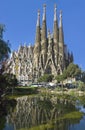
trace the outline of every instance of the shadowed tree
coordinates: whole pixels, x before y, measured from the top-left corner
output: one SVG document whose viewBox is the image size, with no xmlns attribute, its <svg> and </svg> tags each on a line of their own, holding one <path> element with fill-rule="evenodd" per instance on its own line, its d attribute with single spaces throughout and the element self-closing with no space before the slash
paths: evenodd
<svg viewBox="0 0 85 130">
<path fill-rule="evenodd" d="M 10 48 L 8 42 L 6 42 L 3 40 L 3 36 L 4 26 L 0 24 L 0 96 L 3 94 L 6 88 L 6 86 L 7 82 L 5 77 L 3 73 L 6 62 L 6 61 L 9 56 L 10 51 L 11 53 Z"/>
</svg>

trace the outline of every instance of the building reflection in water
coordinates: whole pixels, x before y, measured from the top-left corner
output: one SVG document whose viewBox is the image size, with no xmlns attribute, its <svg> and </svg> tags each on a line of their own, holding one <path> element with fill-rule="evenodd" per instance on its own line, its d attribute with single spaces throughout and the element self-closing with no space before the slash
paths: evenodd
<svg viewBox="0 0 85 130">
<path fill-rule="evenodd" d="M 29 97 L 25 96 L 23 97 L 17 98 L 17 104 L 15 109 L 14 112 L 10 112 L 10 113 L 7 117 L 7 123 L 10 123 L 14 125 L 14 130 L 21 130 L 21 128 L 24 128 L 24 130 L 27 130 L 34 127 L 32 130 L 35 130 L 35 126 L 36 127 L 41 126 L 40 129 L 41 130 L 69 130 L 70 125 L 72 125 L 79 122 L 80 119 L 73 120 L 71 119 L 68 120 L 66 119 L 63 120 L 61 117 L 66 113 L 71 112 L 76 110 L 76 108 L 74 102 L 72 100 L 68 100 L 64 98 L 63 99 L 58 98 L 55 96 L 39 96 Z M 27 128 L 29 129 L 26 129 Z"/>
</svg>

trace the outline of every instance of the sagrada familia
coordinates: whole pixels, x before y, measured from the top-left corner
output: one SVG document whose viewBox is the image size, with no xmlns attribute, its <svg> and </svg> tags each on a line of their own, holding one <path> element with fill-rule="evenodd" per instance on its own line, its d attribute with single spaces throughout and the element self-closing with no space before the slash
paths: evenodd
<svg viewBox="0 0 85 130">
<path fill-rule="evenodd" d="M 62 18 L 62 11 L 60 11 L 60 17 L 59 24 L 58 26 L 57 9 L 55 4 L 54 9 L 54 18 L 53 27 L 53 31 L 52 35 L 48 29 L 48 33 L 47 31 L 46 16 L 46 5 L 44 5 L 43 8 L 43 13 L 42 24 L 42 28 L 40 25 L 40 10 L 38 10 L 37 18 L 36 31 L 35 42 L 34 46 L 20 46 L 17 52 L 13 52 L 11 57 L 8 61 L 7 66 L 7 71 L 8 73 L 12 73 L 16 75 L 17 79 L 21 82 L 27 83 L 28 82 L 33 81 L 37 81 L 37 79 L 45 74 L 51 74 L 55 76 L 61 74 L 62 74 L 63 70 L 72 62 L 73 62 L 73 54 L 68 51 L 67 46 L 64 42 L 64 36 Z"/>
</svg>

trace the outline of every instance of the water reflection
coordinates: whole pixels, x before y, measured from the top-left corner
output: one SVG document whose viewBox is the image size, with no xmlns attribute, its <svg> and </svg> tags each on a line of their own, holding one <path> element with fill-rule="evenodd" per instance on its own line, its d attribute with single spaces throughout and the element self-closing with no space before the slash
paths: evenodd
<svg viewBox="0 0 85 130">
<path fill-rule="evenodd" d="M 70 114 L 74 114 L 77 109 L 77 107 L 75 107 L 75 101 L 74 101 L 71 99 L 67 100 L 67 98 L 61 98 L 54 96 L 39 96 L 29 97 L 25 96 L 23 97 L 17 98 L 17 102 L 16 109 L 12 113 L 11 110 L 9 115 L 8 113 L 6 126 L 4 130 L 8 130 L 7 128 L 9 128 L 9 130 L 68 130 L 75 124 L 78 124 L 80 122 L 81 116 L 79 116 L 79 118 L 75 116 L 75 118 L 73 117 L 69 117 L 70 116 L 65 114 L 70 113 Z M 68 116 L 66 117 L 64 115 Z M 11 124 L 11 126 L 8 125 Z"/>
<path fill-rule="evenodd" d="M 5 128 L 6 116 L 9 114 L 7 113 L 12 113 L 14 111 L 14 107 L 15 107 L 17 102 L 15 102 L 17 101 L 13 99 L 9 99 L 3 98 L 5 99 L 0 100 L 0 130 L 3 130 L 4 126 Z"/>
</svg>

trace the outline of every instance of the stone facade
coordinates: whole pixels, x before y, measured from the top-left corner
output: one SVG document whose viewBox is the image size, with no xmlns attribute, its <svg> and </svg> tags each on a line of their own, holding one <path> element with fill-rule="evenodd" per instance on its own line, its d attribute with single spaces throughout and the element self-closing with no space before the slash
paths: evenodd
<svg viewBox="0 0 85 130">
<path fill-rule="evenodd" d="M 15 74 L 19 82 L 23 84 L 23 85 L 27 84 L 32 81 L 33 74 L 32 70 L 33 72 L 33 47 L 29 46 L 28 47 L 26 46 L 20 46 L 18 51 L 17 52 L 13 52 L 10 59 L 8 61 L 6 67 L 6 71 L 7 73 L 11 73 Z"/>
<path fill-rule="evenodd" d="M 8 61 L 7 66 L 7 72 L 10 72 L 16 75 L 18 80 L 21 81 L 21 80 L 26 81 L 37 81 L 37 79 L 41 76 L 45 74 L 52 74 L 56 76 L 57 75 L 62 74 L 63 70 L 69 65 L 69 63 L 73 62 L 73 54 L 68 51 L 67 46 L 64 42 L 64 36 L 62 18 L 62 11 L 60 11 L 60 18 L 59 25 L 58 27 L 57 10 L 56 6 L 55 4 L 54 11 L 54 16 L 53 29 L 53 33 L 51 34 L 49 29 L 48 34 L 47 32 L 46 15 L 46 5 L 44 5 L 43 8 L 43 13 L 42 24 L 42 28 L 40 25 L 40 11 L 38 10 L 37 22 L 36 27 L 36 33 L 35 42 L 34 46 L 26 47 L 28 46 L 20 46 L 18 52 L 13 52 L 13 53 L 10 60 Z"/>
<path fill-rule="evenodd" d="M 38 15 L 36 28 L 36 32 L 35 43 L 33 52 L 34 56 L 33 61 L 34 65 L 33 63 L 34 76 L 37 78 L 44 74 L 51 74 L 55 75 L 62 74 L 63 70 L 68 66 L 70 62 L 73 62 L 73 55 L 72 53 L 70 54 L 67 49 L 67 45 L 65 45 L 64 40 L 63 26 L 62 19 L 62 11 L 60 11 L 60 18 L 59 25 L 58 27 L 57 10 L 56 6 L 55 4 L 54 11 L 54 18 L 53 29 L 53 33 L 51 34 L 49 29 L 47 34 L 46 14 L 46 5 L 44 5 L 43 7 L 43 11 L 42 28 L 40 25 L 40 12 L 38 9 Z"/>
</svg>

